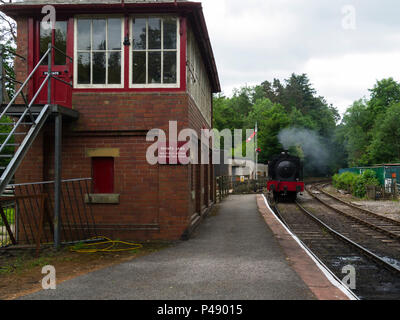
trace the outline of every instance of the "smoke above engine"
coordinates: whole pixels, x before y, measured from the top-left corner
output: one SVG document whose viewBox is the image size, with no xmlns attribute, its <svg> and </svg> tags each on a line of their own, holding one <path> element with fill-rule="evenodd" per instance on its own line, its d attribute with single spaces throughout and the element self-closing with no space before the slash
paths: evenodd
<svg viewBox="0 0 400 320">
<path fill-rule="evenodd" d="M 313 131 L 305 129 L 293 128 L 288 128 L 281 131 L 278 136 L 280 142 L 285 149 L 290 151 L 294 155 L 299 156 L 302 160 L 304 164 L 304 174 L 307 176 L 324 176 L 329 174 L 329 167 L 331 163 L 331 159 L 328 148 L 328 142 L 323 138 Z"/>
</svg>

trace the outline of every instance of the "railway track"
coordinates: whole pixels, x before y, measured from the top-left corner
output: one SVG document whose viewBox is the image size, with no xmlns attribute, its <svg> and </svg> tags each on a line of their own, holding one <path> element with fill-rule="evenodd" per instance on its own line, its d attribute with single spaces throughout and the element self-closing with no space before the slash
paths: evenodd
<svg viewBox="0 0 400 320">
<path fill-rule="evenodd" d="M 343 268 L 349 266 L 353 267 L 356 272 L 356 288 L 352 291 L 361 299 L 391 299 L 396 300 L 400 299 L 400 269 L 376 254 L 325 223 L 298 202 L 295 204 L 281 204 L 274 206 L 276 213 L 287 227 L 292 230 L 307 247 L 340 279 L 344 278 Z"/>
<path fill-rule="evenodd" d="M 311 195 L 326 206 L 340 214 L 348 217 L 353 220 L 387 235 L 393 239 L 400 241 L 400 222 L 380 215 L 371 211 L 358 207 L 350 203 L 344 201 L 337 197 L 336 197 L 325 191 L 318 185 L 313 185 L 308 190 Z M 318 193 L 314 193 L 312 189 L 317 190 Z"/>
<path fill-rule="evenodd" d="M 398 232 L 400 225 L 397 221 L 383 217 L 374 213 L 355 207 L 325 193 L 320 189 L 314 186 L 313 190 L 308 190 L 308 192 L 316 201 L 311 202 L 303 198 L 304 205 L 310 210 L 314 212 L 316 216 L 342 233 L 354 241 L 367 248 L 386 261 L 400 269 L 400 240 Z"/>
</svg>

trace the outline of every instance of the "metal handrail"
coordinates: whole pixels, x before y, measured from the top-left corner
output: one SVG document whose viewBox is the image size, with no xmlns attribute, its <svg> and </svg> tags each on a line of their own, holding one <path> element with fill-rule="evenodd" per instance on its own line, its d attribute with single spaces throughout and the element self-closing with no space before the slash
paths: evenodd
<svg viewBox="0 0 400 320">
<path fill-rule="evenodd" d="M 14 96 L 0 115 L 0 119 L 7 113 L 9 109 L 15 101 L 18 96 L 26 86 L 29 82 L 37 70 L 45 59 L 45 58 L 49 56 L 53 49 L 61 53 L 66 57 L 72 61 L 74 59 L 70 57 L 61 50 L 49 43 L 48 49 L 40 60 L 31 72 L 28 77 L 21 86 Z M 49 70 L 48 75 L 50 75 L 50 79 L 45 78 L 50 82 L 52 77 L 53 78 L 66 84 L 72 86 L 71 84 L 64 81 L 58 78 L 53 76 L 51 73 L 51 67 L 49 62 L 49 66 L 48 68 Z M 49 98 L 52 96 L 48 97 Z"/>
<path fill-rule="evenodd" d="M 74 59 L 69 56 L 64 52 L 60 49 L 54 46 L 51 47 L 57 51 L 62 54 L 72 62 L 73 60 Z"/>
<path fill-rule="evenodd" d="M 4 115 L 8 112 L 9 108 L 13 105 L 15 101 L 18 96 L 26 86 L 29 82 L 41 64 L 51 51 L 51 45 L 49 45 L 49 48 L 29 75 L 28 77 L 15 94 L 14 96 L 5 108 L 3 112 L 0 115 L 0 119 L 4 117 Z"/>
<path fill-rule="evenodd" d="M 41 84 L 39 88 L 31 100 L 29 104 L 26 105 L 26 109 L 19 118 L 19 120 L 17 121 L 7 137 L 0 147 L 0 153 L 1 153 L 17 129 L 17 128 L 23 121 L 25 117 L 29 114 L 31 118 L 33 125 L 35 125 L 31 111 L 32 106 L 38 97 L 40 93 L 44 87 L 47 82 L 48 86 L 48 104 L 51 105 L 51 98 L 52 94 L 51 89 L 51 79 L 53 78 L 66 84 L 72 86 L 71 83 L 68 83 L 52 75 L 52 62 L 50 57 L 48 60 L 48 72 L 46 77 Z M 69 59 L 73 62 L 73 59 L 57 48 L 50 43 L 48 45 L 48 49 L 40 60 L 31 72 L 27 78 L 22 84 L 18 91 L 16 92 L 11 100 L 4 109 L 0 116 L 0 120 L 4 117 L 12 106 L 17 98 L 22 92 L 32 78 L 35 73 L 44 60 L 49 57 L 53 50 L 57 50 L 63 54 Z"/>
<path fill-rule="evenodd" d="M 47 81 L 51 78 L 49 74 L 42 83 L 39 89 L 23 113 L 19 118 L 19 119 L 15 124 L 9 134 L 5 140 L 2 144 L 0 148 L 0 153 L 1 153 L 17 129 L 19 125 L 23 122 L 25 117 L 30 111 L 30 109 L 34 102 L 35 101 L 42 90 Z"/>
</svg>

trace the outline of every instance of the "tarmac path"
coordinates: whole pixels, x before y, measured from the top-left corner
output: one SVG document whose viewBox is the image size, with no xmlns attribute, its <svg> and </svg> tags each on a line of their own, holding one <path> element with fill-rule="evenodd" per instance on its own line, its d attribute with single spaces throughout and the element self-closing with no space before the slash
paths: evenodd
<svg viewBox="0 0 400 320">
<path fill-rule="evenodd" d="M 179 243 L 162 251 L 118 265 L 84 275 L 57 285 L 57 290 L 41 291 L 21 298 L 31 300 L 62 299 L 83 300 L 123 299 L 134 300 L 295 300 L 316 299 L 311 291 L 292 268 L 288 264 L 286 257 L 271 231 L 258 211 L 255 195 L 231 196 L 216 207 L 216 215 L 210 216 L 204 220 L 191 240 Z"/>
</svg>

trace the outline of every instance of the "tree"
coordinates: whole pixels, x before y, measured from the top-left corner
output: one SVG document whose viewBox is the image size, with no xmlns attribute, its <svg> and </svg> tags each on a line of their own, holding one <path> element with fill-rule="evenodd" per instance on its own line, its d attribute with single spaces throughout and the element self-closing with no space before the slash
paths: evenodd
<svg viewBox="0 0 400 320">
<path fill-rule="evenodd" d="M 2 13 L 0 13 L 0 44 L 2 44 L 4 49 L 3 52 L 3 69 L 5 73 L 1 76 L 11 78 L 15 78 L 14 67 L 14 53 L 16 49 L 17 29 L 17 25 L 13 20 Z M 7 95 L 8 96 L 4 95 L 6 99 L 12 97 L 15 91 L 15 84 L 11 81 L 5 79 L 4 83 L 5 85 Z M 5 3 L 5 2 L 0 0 L 0 2 Z"/>
<path fill-rule="evenodd" d="M 374 133 L 372 142 L 368 149 L 369 157 L 376 163 L 381 163 L 400 162 L 400 103 L 392 105 L 386 112 L 384 116 L 380 118 L 373 131 Z"/>
<path fill-rule="evenodd" d="M 369 102 L 369 106 L 372 116 L 375 117 L 380 114 L 385 113 L 388 108 L 392 105 L 400 102 L 400 84 L 396 82 L 393 78 L 387 78 L 377 82 L 374 87 L 374 88 L 369 90 L 371 93 L 371 98 Z"/>
<path fill-rule="evenodd" d="M 349 108 L 344 115 L 341 129 L 345 144 L 345 148 L 348 154 L 348 161 L 351 166 L 364 165 L 368 164 L 368 158 L 366 152 L 367 148 L 370 143 L 370 139 L 369 132 L 371 129 L 369 122 L 371 117 L 369 109 L 365 100 L 358 100 L 353 103 L 352 107 Z"/>
<path fill-rule="evenodd" d="M 289 126 L 290 122 L 288 115 L 282 105 L 273 103 L 268 99 L 263 99 L 257 101 L 253 108 L 253 110 L 249 115 L 247 122 L 248 127 L 251 128 L 257 121 L 258 125 L 258 145 L 262 151 L 259 156 L 259 161 L 262 163 L 267 163 L 272 156 L 281 152 L 282 151 L 282 147 L 279 141 L 278 136 L 281 130 Z"/>
</svg>

